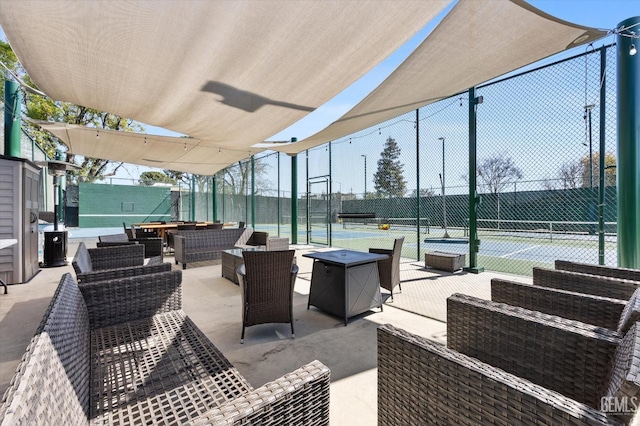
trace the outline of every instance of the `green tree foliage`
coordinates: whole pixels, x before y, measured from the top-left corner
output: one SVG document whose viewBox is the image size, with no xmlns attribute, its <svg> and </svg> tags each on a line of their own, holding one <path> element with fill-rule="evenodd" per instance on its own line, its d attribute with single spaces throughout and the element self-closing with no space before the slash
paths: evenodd
<svg viewBox="0 0 640 426">
<path fill-rule="evenodd" d="M 140 178 L 139 179 L 140 185 L 149 186 L 153 185 L 157 183 L 166 183 L 173 184 L 177 183 L 176 180 L 171 177 L 166 173 L 157 171 L 147 171 L 140 174 Z"/>
<path fill-rule="evenodd" d="M 23 91 L 23 110 L 27 117 L 38 120 L 61 122 L 91 127 L 127 132 L 140 132 L 145 129 L 134 121 L 112 114 L 65 102 L 55 101 L 49 98 Z M 115 174 L 118 169 L 124 165 L 120 162 L 114 162 L 102 159 L 86 157 L 77 157 L 72 154 L 67 154 L 66 160 L 80 166 L 80 170 L 68 173 L 70 177 L 77 181 L 93 182 Z M 63 144 L 51 134 L 31 124 L 27 121 L 23 121 L 23 126 L 27 132 L 52 159 L 56 151 Z M 29 86 L 38 89 L 19 63 L 8 43 L 0 41 L 0 59 L 9 69 Z M 11 78 L 6 70 L 2 67 L 5 78 Z"/>
<path fill-rule="evenodd" d="M 490 192 L 495 194 L 501 192 L 508 184 L 523 178 L 523 172 L 516 166 L 511 158 L 507 157 L 503 154 L 496 154 L 483 160 L 477 167 L 477 174 L 479 178 Z"/>
<path fill-rule="evenodd" d="M 399 161 L 401 150 L 393 137 L 388 137 L 385 143 L 384 148 L 377 163 L 377 170 L 374 176 L 374 188 L 380 197 L 404 197 L 406 190 L 406 182 L 403 175 L 403 169 L 404 165 Z"/>
</svg>

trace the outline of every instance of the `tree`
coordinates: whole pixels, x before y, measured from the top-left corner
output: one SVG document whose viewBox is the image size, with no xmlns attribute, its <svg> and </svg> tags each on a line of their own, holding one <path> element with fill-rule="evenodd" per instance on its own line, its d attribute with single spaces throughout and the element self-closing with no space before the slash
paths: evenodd
<svg viewBox="0 0 640 426">
<path fill-rule="evenodd" d="M 166 183 L 175 184 L 176 180 L 172 178 L 166 173 L 161 172 L 157 171 L 146 171 L 141 174 L 139 179 L 140 185 L 147 186 L 151 186 L 156 183 Z"/>
<path fill-rule="evenodd" d="M 380 196 L 389 197 L 404 197 L 406 190 L 406 182 L 403 175 L 403 169 L 404 165 L 399 161 L 401 151 L 395 140 L 390 135 L 385 143 L 384 148 L 377 163 L 377 170 L 374 176 L 374 186 L 375 190 Z"/>
<path fill-rule="evenodd" d="M 477 173 L 479 178 L 487 187 L 490 192 L 496 194 L 501 192 L 508 184 L 523 178 L 523 172 L 516 166 L 510 157 L 505 157 L 504 154 L 497 154 L 483 160 L 477 168 Z"/>
<path fill-rule="evenodd" d="M 65 102 L 61 102 L 25 91 L 23 98 L 23 107 L 27 117 L 39 120 L 61 122 L 92 127 L 99 129 L 108 129 L 127 132 L 132 131 L 139 132 L 145 130 L 142 126 L 131 120 L 112 114 Z M 72 154 L 67 154 L 66 161 L 73 163 L 80 166 L 80 170 L 69 172 L 68 175 L 72 180 L 93 182 L 115 174 L 118 169 L 123 166 L 123 162 L 113 162 L 108 160 L 88 157 L 77 157 Z M 27 121 L 23 121 L 23 127 L 26 131 L 47 154 L 50 158 L 54 158 L 55 152 L 62 144 L 56 137 Z M 0 58 L 7 67 L 26 84 L 33 88 L 38 89 L 26 72 L 19 63 L 8 43 L 0 41 Z M 4 78 L 12 78 L 7 71 L 3 69 Z"/>
<path fill-rule="evenodd" d="M 579 161 L 582 173 L 582 187 L 590 187 L 590 167 L 593 166 L 593 187 L 599 187 L 599 182 L 600 172 L 599 167 L 600 153 L 594 153 L 590 163 L 588 155 L 580 159 Z M 614 155 L 610 153 L 605 153 L 605 186 L 616 186 L 616 159 Z"/>
<path fill-rule="evenodd" d="M 574 189 L 580 187 L 582 184 L 582 166 L 580 162 L 574 162 L 576 161 L 563 164 L 560 169 L 560 180 L 562 181 L 564 189 Z M 587 178 L 587 185 L 588 183 L 588 176 Z"/>
<path fill-rule="evenodd" d="M 226 194 L 245 195 L 251 192 L 250 184 L 251 176 L 251 162 L 249 159 L 238 162 L 234 165 L 225 168 L 222 172 L 223 187 L 222 192 Z M 269 167 L 268 163 L 262 160 L 262 158 L 255 157 L 254 162 L 254 175 L 256 182 L 255 188 L 259 188 L 260 192 L 270 190 L 270 186 L 265 177 Z"/>
<path fill-rule="evenodd" d="M 586 188 L 590 187 L 590 168 L 593 167 L 593 187 L 598 187 L 600 174 L 599 165 L 599 161 L 600 157 L 599 153 L 594 153 L 590 163 L 588 154 L 578 160 L 566 163 L 561 166 L 559 175 L 565 189 L 575 189 L 581 187 Z M 605 153 L 605 186 L 616 186 L 616 159 L 614 155 L 610 153 Z"/>
</svg>

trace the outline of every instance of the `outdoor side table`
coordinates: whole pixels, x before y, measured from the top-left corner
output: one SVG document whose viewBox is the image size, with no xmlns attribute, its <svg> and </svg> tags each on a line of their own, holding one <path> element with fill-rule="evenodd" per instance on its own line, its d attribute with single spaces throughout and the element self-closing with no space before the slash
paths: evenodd
<svg viewBox="0 0 640 426">
<path fill-rule="evenodd" d="M 303 254 L 303 256 L 314 259 L 311 283 L 308 304 L 308 309 L 312 305 L 322 310 L 343 318 L 346 327 L 349 318 L 367 311 L 375 307 L 382 308 L 382 301 L 378 271 L 377 261 L 388 258 L 388 255 L 361 252 L 349 250 L 338 250 L 336 251 L 311 253 Z"/>
<path fill-rule="evenodd" d="M 259 248 L 246 248 L 244 249 L 238 248 L 234 249 L 225 250 L 221 252 L 221 261 L 222 277 L 223 277 L 233 282 L 237 285 L 240 285 L 236 274 L 236 269 L 244 263 L 242 252 L 245 251 L 263 251 Z"/>
</svg>

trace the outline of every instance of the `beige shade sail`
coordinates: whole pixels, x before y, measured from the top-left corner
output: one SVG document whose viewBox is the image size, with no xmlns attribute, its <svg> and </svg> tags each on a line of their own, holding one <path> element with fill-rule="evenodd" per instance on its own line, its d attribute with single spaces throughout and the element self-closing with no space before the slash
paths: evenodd
<svg viewBox="0 0 640 426">
<path fill-rule="evenodd" d="M 31 122 L 50 132 L 68 146 L 69 152 L 86 156 L 176 171 L 185 171 L 191 173 L 203 175 L 211 175 L 233 163 L 244 159 L 261 151 L 260 149 L 217 147 L 199 139 L 193 138 L 160 136 L 91 128 L 83 126 L 34 120 Z"/>
<path fill-rule="evenodd" d="M 387 79 L 361 102 L 335 122 L 323 130 L 308 138 L 292 144 L 262 144 L 258 146 L 292 154 L 334 140 L 393 118 L 404 113 L 453 95 L 519 68 L 562 51 L 593 41 L 606 35 L 606 32 L 565 22 L 534 8 L 522 0 L 494 0 L 488 1 L 460 0 L 426 39 Z"/>
<path fill-rule="evenodd" d="M 20 61 L 34 82 L 49 97 L 108 112 L 191 136 L 200 140 L 199 146 L 225 147 L 240 152 L 286 128 L 336 95 L 383 60 L 417 32 L 447 5 L 451 0 L 357 0 L 352 1 L 282 0 L 191 0 L 171 1 L 141 0 L 84 1 L 76 0 L 0 0 L 0 24 Z M 74 130 L 70 139 L 73 154 L 93 156 L 98 152 L 102 158 L 145 164 L 146 151 L 130 147 L 128 134 L 120 140 L 114 136 L 108 146 L 92 147 L 90 141 Z M 182 171 L 204 170 L 211 174 L 217 167 L 191 167 L 192 160 L 217 164 L 227 160 L 216 155 L 206 155 L 198 150 L 176 152 L 163 144 L 163 151 L 155 153 Z M 83 139 L 73 142 L 74 134 Z"/>
</svg>

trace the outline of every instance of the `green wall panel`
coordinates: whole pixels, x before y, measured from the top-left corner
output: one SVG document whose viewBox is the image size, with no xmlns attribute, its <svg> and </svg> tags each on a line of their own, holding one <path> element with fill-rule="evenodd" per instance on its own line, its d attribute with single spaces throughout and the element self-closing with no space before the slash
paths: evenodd
<svg viewBox="0 0 640 426">
<path fill-rule="evenodd" d="M 171 191 L 168 187 L 131 186 L 79 183 L 79 227 L 83 228 L 100 227 L 110 227 L 121 226 L 124 221 L 128 226 L 132 223 L 155 221 L 171 221 L 170 209 Z"/>
</svg>

